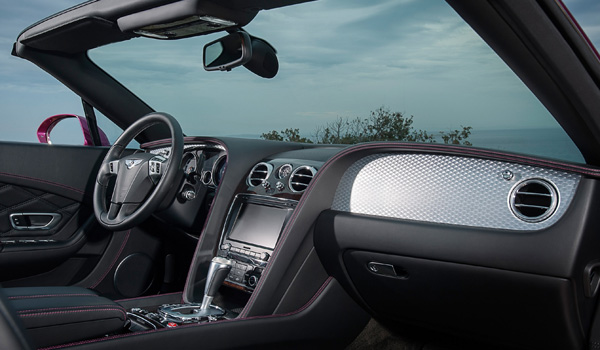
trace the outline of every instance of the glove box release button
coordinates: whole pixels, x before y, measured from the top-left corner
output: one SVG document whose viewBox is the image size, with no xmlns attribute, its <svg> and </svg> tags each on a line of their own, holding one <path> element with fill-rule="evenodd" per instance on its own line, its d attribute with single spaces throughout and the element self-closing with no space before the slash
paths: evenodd
<svg viewBox="0 0 600 350">
<path fill-rule="evenodd" d="M 391 277 L 396 278 L 404 279 L 408 278 L 409 274 L 405 269 L 397 267 L 393 265 L 384 263 L 376 262 L 370 262 L 366 265 L 369 271 L 374 274 Z"/>
</svg>

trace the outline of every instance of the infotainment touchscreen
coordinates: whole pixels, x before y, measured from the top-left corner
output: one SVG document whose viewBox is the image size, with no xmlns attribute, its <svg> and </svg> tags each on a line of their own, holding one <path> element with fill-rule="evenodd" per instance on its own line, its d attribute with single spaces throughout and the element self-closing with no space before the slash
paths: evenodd
<svg viewBox="0 0 600 350">
<path fill-rule="evenodd" d="M 269 249 L 274 249 L 281 231 L 288 216 L 293 210 L 293 208 L 287 207 L 278 207 L 248 202 L 242 202 L 230 232 L 227 237 L 230 240 L 262 247 Z"/>
<path fill-rule="evenodd" d="M 253 194 L 238 194 L 231 206 L 226 220 L 221 238 L 218 255 L 233 260 L 232 268 L 225 281 L 230 286 L 250 292 L 256 287 L 263 271 L 267 266 L 284 227 L 292 215 L 298 202 L 294 200 Z"/>
</svg>

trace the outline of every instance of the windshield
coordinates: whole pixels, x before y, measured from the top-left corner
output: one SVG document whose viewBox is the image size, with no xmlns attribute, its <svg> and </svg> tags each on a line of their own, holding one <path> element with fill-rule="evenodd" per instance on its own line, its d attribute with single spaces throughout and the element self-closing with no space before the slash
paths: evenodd
<svg viewBox="0 0 600 350">
<path fill-rule="evenodd" d="M 277 49 L 280 66 L 278 75 L 272 79 L 263 79 L 240 67 L 229 72 L 207 72 L 202 69 L 202 45 L 221 37 L 222 33 L 180 40 L 168 41 L 140 38 L 95 49 L 89 53 L 91 59 L 157 110 L 170 113 L 178 119 L 187 135 L 283 139 L 317 142 L 361 142 L 373 139 L 334 137 L 356 134 L 377 128 L 386 117 L 394 133 L 398 128 L 410 135 L 403 140 L 463 144 L 505 150 L 573 161 L 584 162 L 581 154 L 545 108 L 516 76 L 457 14 L 444 1 L 401 1 L 365 2 L 339 0 L 314 2 L 261 12 L 245 29 L 251 34 L 265 39 Z M 393 124 L 400 119 L 402 126 Z"/>
</svg>

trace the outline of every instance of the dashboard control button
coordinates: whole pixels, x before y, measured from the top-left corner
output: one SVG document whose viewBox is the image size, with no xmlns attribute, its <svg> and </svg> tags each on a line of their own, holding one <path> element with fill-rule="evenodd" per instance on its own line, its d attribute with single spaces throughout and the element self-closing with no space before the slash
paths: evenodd
<svg viewBox="0 0 600 350">
<path fill-rule="evenodd" d="M 192 190 L 186 190 L 181 193 L 181 195 L 185 200 L 190 201 L 196 198 L 196 195 L 194 191 Z"/>
<path fill-rule="evenodd" d="M 250 275 L 248 279 L 248 285 L 251 287 L 255 287 L 257 285 L 258 281 L 258 277 L 255 275 Z"/>
<path fill-rule="evenodd" d="M 276 184 L 276 189 L 281 192 L 282 191 L 285 189 L 285 184 L 280 181 L 279 180 Z"/>
</svg>

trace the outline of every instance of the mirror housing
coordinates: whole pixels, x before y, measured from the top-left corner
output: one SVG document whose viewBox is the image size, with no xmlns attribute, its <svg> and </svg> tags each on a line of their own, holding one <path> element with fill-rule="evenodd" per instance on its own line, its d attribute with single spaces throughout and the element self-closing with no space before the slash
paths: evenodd
<svg viewBox="0 0 600 350">
<path fill-rule="evenodd" d="M 277 74 L 279 66 L 275 48 L 266 41 L 260 38 L 252 36 L 242 30 L 231 33 L 231 34 L 211 42 L 205 45 L 203 51 L 203 61 L 205 70 L 210 71 L 220 70 L 221 71 L 229 71 L 234 68 L 242 65 L 255 74 L 264 78 L 272 78 Z"/>
<path fill-rule="evenodd" d="M 203 53 L 204 70 L 211 71 L 219 70 L 222 71 L 229 71 L 234 68 L 246 64 L 252 57 L 252 46 L 250 36 L 246 33 L 242 31 L 237 31 L 209 43 L 204 46 Z"/>
<path fill-rule="evenodd" d="M 61 121 L 70 118 L 75 118 L 79 121 L 84 137 L 84 145 L 89 146 L 93 146 L 94 144 L 87 120 L 85 117 L 69 114 L 62 114 L 58 115 L 55 115 L 48 118 L 43 121 L 38 128 L 37 133 L 37 137 L 40 143 L 52 144 L 50 137 L 50 134 L 53 128 Z M 101 146 L 110 146 L 110 143 L 105 133 L 98 126 L 98 133 L 100 137 Z"/>
<path fill-rule="evenodd" d="M 273 46 L 263 39 L 251 36 L 252 48 L 252 58 L 243 66 L 257 75 L 264 78 L 272 78 L 277 74 L 279 66 L 276 54 L 277 52 Z"/>
</svg>

